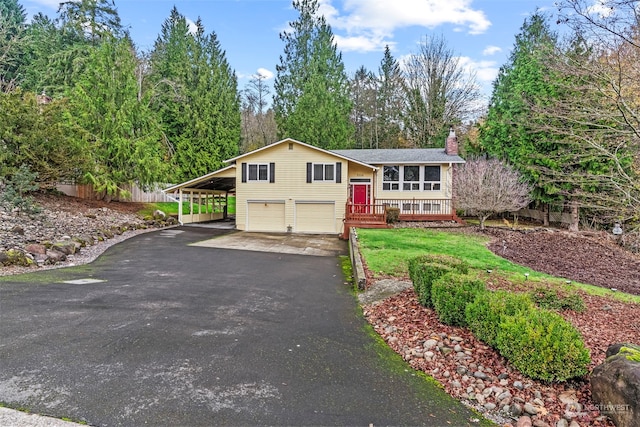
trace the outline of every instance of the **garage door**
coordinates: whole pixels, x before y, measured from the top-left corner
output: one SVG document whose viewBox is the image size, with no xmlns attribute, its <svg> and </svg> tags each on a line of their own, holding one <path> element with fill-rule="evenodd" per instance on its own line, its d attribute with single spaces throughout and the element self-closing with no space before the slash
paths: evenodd
<svg viewBox="0 0 640 427">
<path fill-rule="evenodd" d="M 286 232 L 285 217 L 285 205 L 284 201 L 248 201 L 247 224 L 247 231 Z"/>
<path fill-rule="evenodd" d="M 296 223 L 296 232 L 307 233 L 336 233 L 336 222 L 335 203 L 331 202 L 296 202 L 295 209 Z"/>
</svg>

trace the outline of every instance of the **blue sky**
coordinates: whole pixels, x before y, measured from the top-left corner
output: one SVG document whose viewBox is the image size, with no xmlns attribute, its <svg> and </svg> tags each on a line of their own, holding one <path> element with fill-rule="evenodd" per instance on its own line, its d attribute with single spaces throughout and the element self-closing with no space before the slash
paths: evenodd
<svg viewBox="0 0 640 427">
<path fill-rule="evenodd" d="M 461 57 L 462 63 L 475 73 L 485 95 L 490 95 L 491 86 L 500 66 L 505 63 L 524 19 L 538 8 L 549 13 L 555 13 L 554 0 L 320 0 L 321 10 L 332 27 L 338 47 L 341 51 L 347 71 L 350 75 L 362 65 L 377 73 L 385 45 L 389 45 L 397 60 L 416 52 L 418 43 L 427 35 L 443 35 L 452 50 Z M 258 70 L 272 79 L 285 45 L 278 36 L 298 15 L 289 0 L 115 0 L 123 24 L 128 27 L 137 46 L 143 50 L 151 50 L 163 24 L 174 4 L 188 20 L 202 19 L 207 33 L 214 31 L 226 53 L 228 61 L 239 77 L 239 86 L 241 90 Z M 56 16 L 59 0 L 20 0 L 30 17 L 40 11 L 52 18 Z"/>
</svg>

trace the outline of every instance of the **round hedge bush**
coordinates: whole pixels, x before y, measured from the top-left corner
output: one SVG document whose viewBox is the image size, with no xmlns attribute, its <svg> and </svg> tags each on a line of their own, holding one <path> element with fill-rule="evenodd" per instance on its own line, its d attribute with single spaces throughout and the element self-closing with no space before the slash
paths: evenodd
<svg viewBox="0 0 640 427">
<path fill-rule="evenodd" d="M 433 282 L 442 276 L 451 272 L 455 272 L 467 275 L 469 267 L 467 263 L 457 258 L 445 255 L 433 254 L 427 254 L 413 258 L 408 261 L 408 268 L 410 279 L 412 280 L 415 293 L 420 304 L 427 307 L 432 307 L 431 290 Z"/>
<path fill-rule="evenodd" d="M 514 315 L 519 312 L 530 310 L 535 308 L 533 303 L 527 294 L 517 293 L 512 293 L 507 291 L 499 290 L 492 292 L 483 292 L 478 294 L 473 302 L 467 305 L 465 312 L 465 316 L 466 322 L 469 328 L 477 338 L 489 345 L 495 347 L 498 330 L 504 317 Z"/>
<path fill-rule="evenodd" d="M 467 305 L 474 301 L 479 293 L 485 292 L 485 286 L 483 282 L 465 275 L 453 273 L 449 273 L 437 279 L 433 284 L 431 291 L 431 296 L 434 308 L 441 322 L 453 326 L 467 326 L 465 311 Z"/>
<path fill-rule="evenodd" d="M 587 368 L 590 361 L 590 354 L 578 330 L 558 314 L 547 310 L 535 309 L 517 313 L 512 316 L 505 316 L 497 333 L 496 344 L 498 351 L 505 357 L 523 374 L 531 378 L 552 382 L 560 382 L 572 378 L 584 375 L 588 372 Z"/>
</svg>

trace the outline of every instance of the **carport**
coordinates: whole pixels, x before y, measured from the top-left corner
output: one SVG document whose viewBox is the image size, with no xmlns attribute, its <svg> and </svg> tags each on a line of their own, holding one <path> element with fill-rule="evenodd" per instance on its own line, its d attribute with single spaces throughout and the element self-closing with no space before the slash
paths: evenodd
<svg viewBox="0 0 640 427">
<path fill-rule="evenodd" d="M 229 195 L 235 193 L 236 183 L 236 167 L 235 164 L 183 183 L 175 185 L 162 191 L 168 194 L 173 194 L 174 198 L 183 204 L 183 208 L 178 210 L 178 221 L 182 224 L 226 219 L 228 215 L 227 213 L 228 199 Z M 185 202 L 188 207 L 188 212 L 183 212 Z"/>
</svg>

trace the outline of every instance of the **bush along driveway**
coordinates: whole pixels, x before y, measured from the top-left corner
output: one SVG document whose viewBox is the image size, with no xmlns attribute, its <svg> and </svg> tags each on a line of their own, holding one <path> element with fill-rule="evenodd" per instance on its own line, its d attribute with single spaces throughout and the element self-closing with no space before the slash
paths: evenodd
<svg viewBox="0 0 640 427">
<path fill-rule="evenodd" d="M 611 343 L 640 342 L 640 307 L 637 297 L 552 277 L 497 257 L 486 249 L 486 237 L 457 233 L 410 230 L 361 230 L 359 240 L 372 274 L 395 269 L 393 274 L 403 279 L 410 275 L 409 288 L 377 304 L 364 306 L 365 316 L 389 345 L 414 367 L 431 375 L 441 383 L 450 394 L 475 406 L 487 416 L 501 423 L 545 426 L 612 425 L 605 413 L 599 412 L 604 404 L 592 401 L 588 374 L 596 365 L 603 362 L 607 348 Z M 392 280 L 385 274 L 384 283 Z"/>
<path fill-rule="evenodd" d="M 97 425 L 121 426 L 156 425 L 481 425 L 489 423 L 413 370 L 378 339 L 367 325 L 341 271 L 340 260 L 334 256 L 308 256 L 214 248 L 188 245 L 223 234 L 227 231 L 181 227 L 136 236 L 107 250 L 96 262 L 83 266 L 0 278 L 0 361 L 0 402 L 8 406 Z"/>
</svg>

